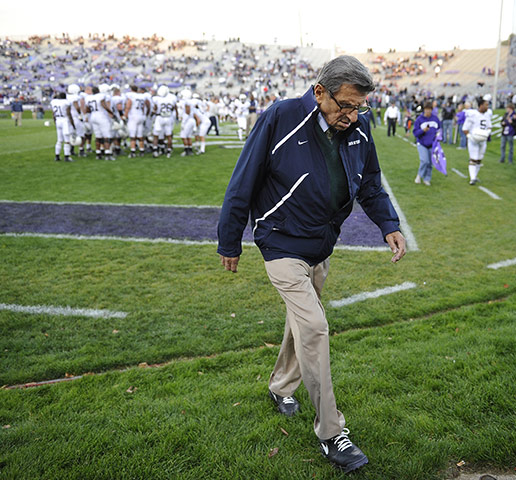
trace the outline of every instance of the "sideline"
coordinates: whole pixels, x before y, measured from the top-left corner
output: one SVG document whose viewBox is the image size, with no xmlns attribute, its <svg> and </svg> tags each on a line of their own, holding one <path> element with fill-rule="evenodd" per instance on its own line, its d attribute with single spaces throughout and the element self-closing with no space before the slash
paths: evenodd
<svg viewBox="0 0 516 480">
<path fill-rule="evenodd" d="M 33 306 L 25 306 L 13 304 L 8 304 L 0 303 L 0 311 L 9 311 L 19 313 L 56 315 L 67 316 L 77 316 L 95 318 L 106 318 L 104 319 L 115 318 L 122 319 L 129 315 L 125 312 L 121 312 L 98 309 L 88 309 L 74 308 L 67 306 L 66 307 L 37 305 Z"/>
<path fill-rule="evenodd" d="M 398 215 L 400 222 L 401 229 L 406 239 L 407 249 L 411 251 L 420 251 L 416 241 L 415 237 L 407 220 L 400 206 L 395 197 L 393 192 L 384 175 L 382 171 L 381 180 L 384 188 L 388 194 L 395 209 Z"/>
<path fill-rule="evenodd" d="M 19 238 L 23 237 L 32 238 L 43 238 L 50 239 L 67 240 L 119 241 L 124 242 L 147 243 L 159 244 L 161 243 L 192 246 L 197 245 L 217 245 L 219 242 L 212 240 L 183 240 L 168 238 L 153 238 L 131 237 L 92 235 L 55 234 L 35 233 L 26 232 L 22 233 L 0 233 L 0 237 L 12 237 Z M 362 246 L 336 245 L 334 250 L 343 250 L 363 252 L 377 252 L 390 251 L 389 247 L 376 247 Z M 251 247 L 256 247 L 255 242 L 242 242 L 242 246 Z"/>
</svg>

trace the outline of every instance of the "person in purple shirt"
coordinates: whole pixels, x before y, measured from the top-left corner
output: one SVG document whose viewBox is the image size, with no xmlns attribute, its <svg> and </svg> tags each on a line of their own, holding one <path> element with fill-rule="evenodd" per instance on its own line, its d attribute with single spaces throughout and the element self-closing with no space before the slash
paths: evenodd
<svg viewBox="0 0 516 480">
<path fill-rule="evenodd" d="M 462 103 L 458 105 L 458 110 L 455 116 L 457 127 L 460 137 L 460 145 L 456 149 L 462 150 L 466 149 L 467 145 L 467 139 L 466 135 L 463 131 L 462 128 L 464 124 L 466 117 L 466 111 L 465 104 Z"/>
<path fill-rule="evenodd" d="M 506 148 L 507 142 L 509 145 L 508 163 L 513 164 L 513 138 L 515 134 L 516 115 L 514 111 L 514 106 L 512 103 L 508 103 L 506 107 L 506 113 L 505 113 L 501 123 L 502 128 L 501 145 L 501 154 L 500 163 L 504 163 L 506 154 Z"/>
<path fill-rule="evenodd" d="M 413 133 L 416 138 L 420 162 L 419 170 L 415 179 L 416 184 L 423 182 L 426 186 L 431 186 L 432 166 L 432 145 L 438 131 L 441 127 L 441 123 L 438 117 L 432 113 L 433 107 L 431 103 L 425 103 L 423 113 L 416 120 L 414 126 Z"/>
</svg>

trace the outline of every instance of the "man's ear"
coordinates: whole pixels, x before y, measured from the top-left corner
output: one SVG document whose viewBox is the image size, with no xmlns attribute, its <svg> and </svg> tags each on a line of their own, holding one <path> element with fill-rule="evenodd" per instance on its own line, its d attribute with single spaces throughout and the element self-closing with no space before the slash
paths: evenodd
<svg viewBox="0 0 516 480">
<path fill-rule="evenodd" d="M 319 103 L 319 105 L 322 101 L 322 97 L 323 93 L 327 90 L 319 83 L 314 86 L 314 94 L 316 98 L 317 103 Z"/>
</svg>

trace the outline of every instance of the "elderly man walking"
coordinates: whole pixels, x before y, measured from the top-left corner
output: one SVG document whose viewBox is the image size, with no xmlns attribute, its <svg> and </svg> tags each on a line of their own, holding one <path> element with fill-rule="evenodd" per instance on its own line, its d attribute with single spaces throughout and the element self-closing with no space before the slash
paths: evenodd
<svg viewBox="0 0 516 480">
<path fill-rule="evenodd" d="M 277 361 L 269 380 L 269 394 L 281 414 L 289 416 L 296 414 L 300 407 L 293 394 L 303 380 L 316 413 L 314 429 L 319 441 L 322 454 L 333 464 L 347 472 L 357 469 L 368 462 L 366 455 L 350 441 L 343 414 L 337 408 L 331 379 L 328 324 L 320 297 L 329 267 L 329 258 L 340 233 L 341 225 L 350 213 L 355 197 L 369 217 L 376 223 L 393 252 L 392 263 L 399 260 L 405 255 L 405 240 L 399 230 L 399 220 L 388 196 L 381 186 L 381 174 L 368 120 L 363 114 L 370 110 L 366 103 L 367 94 L 374 90 L 374 83 L 367 69 L 355 57 L 341 56 L 331 61 L 322 68 L 314 85 L 302 97 L 277 102 L 260 116 L 243 149 L 227 189 L 218 226 L 219 245 L 218 252 L 225 270 L 236 272 L 242 250 L 241 239 L 250 211 L 255 242 L 263 255 L 268 276 L 285 303 L 287 312 L 284 336 Z"/>
<path fill-rule="evenodd" d="M 17 98 L 11 102 L 11 106 L 12 118 L 13 116 L 15 126 L 22 126 L 23 104 L 20 97 L 19 99 L 19 97 Z"/>
</svg>

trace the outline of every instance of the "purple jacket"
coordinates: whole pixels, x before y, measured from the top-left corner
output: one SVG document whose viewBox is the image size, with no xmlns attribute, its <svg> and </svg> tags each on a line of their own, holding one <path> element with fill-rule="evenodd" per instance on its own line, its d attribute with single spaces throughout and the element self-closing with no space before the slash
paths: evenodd
<svg viewBox="0 0 516 480">
<path fill-rule="evenodd" d="M 414 126 L 413 133 L 416 138 L 418 143 L 426 147 L 427 148 L 431 148 L 437 132 L 441 127 L 441 122 L 437 116 L 433 114 L 429 117 L 425 117 L 423 113 L 416 120 Z M 426 132 L 422 131 L 426 126 L 430 126 L 430 129 Z"/>
</svg>

